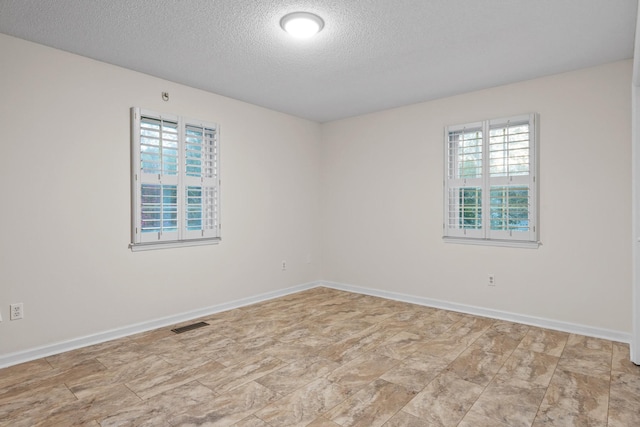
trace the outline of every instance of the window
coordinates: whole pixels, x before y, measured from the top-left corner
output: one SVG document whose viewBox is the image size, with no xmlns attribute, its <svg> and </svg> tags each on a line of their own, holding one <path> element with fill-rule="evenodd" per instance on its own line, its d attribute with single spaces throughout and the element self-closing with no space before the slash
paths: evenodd
<svg viewBox="0 0 640 427">
<path fill-rule="evenodd" d="M 219 128 L 216 124 L 156 113 L 132 107 L 132 250 L 139 250 L 216 243 L 220 240 Z"/>
<path fill-rule="evenodd" d="M 537 147 L 536 114 L 527 115 L 447 127 L 445 131 L 444 223 L 444 240 L 451 242 L 538 247 L 536 171 L 537 173 Z"/>
</svg>

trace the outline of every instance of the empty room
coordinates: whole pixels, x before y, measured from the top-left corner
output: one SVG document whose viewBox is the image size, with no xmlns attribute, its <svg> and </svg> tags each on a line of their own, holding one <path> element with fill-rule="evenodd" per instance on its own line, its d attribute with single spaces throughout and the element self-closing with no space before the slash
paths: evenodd
<svg viewBox="0 0 640 427">
<path fill-rule="evenodd" d="M 0 0 L 0 426 L 228 426 L 395 427 L 640 426 L 640 49 L 637 0 L 361 0 L 135 0 Z"/>
</svg>

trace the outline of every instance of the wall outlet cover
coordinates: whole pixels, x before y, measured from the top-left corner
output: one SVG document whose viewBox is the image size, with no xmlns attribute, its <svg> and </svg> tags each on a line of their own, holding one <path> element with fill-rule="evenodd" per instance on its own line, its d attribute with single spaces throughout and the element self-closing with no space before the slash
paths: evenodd
<svg viewBox="0 0 640 427">
<path fill-rule="evenodd" d="M 10 320 L 18 320 L 23 318 L 23 303 L 17 303 L 13 304 L 10 304 Z"/>
</svg>

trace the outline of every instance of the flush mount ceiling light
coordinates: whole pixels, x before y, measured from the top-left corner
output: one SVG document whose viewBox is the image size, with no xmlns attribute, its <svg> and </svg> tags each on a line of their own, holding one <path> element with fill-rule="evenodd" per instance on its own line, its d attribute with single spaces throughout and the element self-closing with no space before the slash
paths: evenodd
<svg viewBox="0 0 640 427">
<path fill-rule="evenodd" d="M 318 16 L 314 14 L 306 12 L 295 12 L 286 15 L 281 19 L 280 24 L 284 31 L 297 38 L 305 39 L 311 37 L 321 31 L 324 25 L 324 21 Z"/>
</svg>

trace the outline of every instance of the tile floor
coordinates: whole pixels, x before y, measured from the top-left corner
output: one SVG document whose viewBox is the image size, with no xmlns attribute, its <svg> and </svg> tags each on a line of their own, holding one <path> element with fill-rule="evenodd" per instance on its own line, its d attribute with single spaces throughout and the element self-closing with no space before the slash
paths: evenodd
<svg viewBox="0 0 640 427">
<path fill-rule="evenodd" d="M 629 362 L 629 348 L 623 344 L 324 288 L 315 289 L 203 318 L 211 325 L 178 335 L 166 328 L 57 355 L 0 370 L 0 426 L 234 426 L 241 427 L 296 426 L 326 427 L 347 426 L 425 427 L 434 426 L 494 427 L 537 426 L 640 426 L 640 368 Z"/>
</svg>

